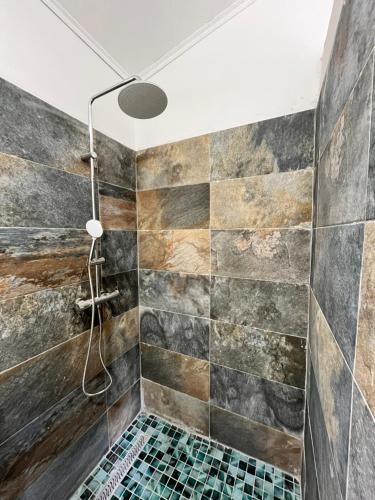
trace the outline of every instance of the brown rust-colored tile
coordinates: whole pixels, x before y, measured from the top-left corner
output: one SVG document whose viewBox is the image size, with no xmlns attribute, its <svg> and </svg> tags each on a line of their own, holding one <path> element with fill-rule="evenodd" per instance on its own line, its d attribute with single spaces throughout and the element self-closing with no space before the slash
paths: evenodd
<svg viewBox="0 0 375 500">
<path fill-rule="evenodd" d="M 105 230 L 117 230 L 136 229 L 137 225 L 136 204 L 136 195 L 134 191 L 129 190 L 116 186 L 102 182 L 99 182 L 99 197 L 100 215 L 101 221 Z"/>
<path fill-rule="evenodd" d="M 189 395 L 207 402 L 209 398 L 209 363 L 206 361 L 190 357 L 145 344 L 141 344 L 142 348 L 142 376 L 153 381 Z"/>
<path fill-rule="evenodd" d="M 155 383 L 144 378 L 142 381 L 143 395 L 145 407 L 147 411 L 154 413 L 188 427 L 200 433 L 207 435 L 209 434 L 209 405 L 195 398 L 169 388 Z"/>
<path fill-rule="evenodd" d="M 239 230 L 213 231 L 211 239 L 211 261 L 212 273 L 216 275 L 267 280 L 282 281 L 293 283 L 308 283 L 310 271 L 310 230 L 298 229 L 286 229 L 264 230 Z"/>
<path fill-rule="evenodd" d="M 141 231 L 139 234 L 139 268 L 186 272 L 193 273 L 208 274 L 210 265 L 209 230 L 170 230 L 168 231 Z"/>
<path fill-rule="evenodd" d="M 312 169 L 302 171 L 272 174 L 239 179 L 213 182 L 211 186 L 211 227 L 215 229 L 261 228 L 277 228 L 297 226 L 310 227 L 312 212 Z"/>
<path fill-rule="evenodd" d="M 138 381 L 121 397 L 108 409 L 108 428 L 110 444 L 112 446 L 130 424 L 139 412 L 141 408 L 140 387 L 140 381 Z"/>
<path fill-rule="evenodd" d="M 46 288 L 76 283 L 86 278 L 86 265 L 91 239 L 85 230 L 58 229 L 10 228 L 1 228 L 0 233 L 0 299 L 6 299 L 34 292 Z"/>
<path fill-rule="evenodd" d="M 301 450 L 302 444 L 300 440 L 285 433 L 281 432 L 259 423 L 254 422 L 243 417 L 213 406 L 210 406 L 210 428 L 211 438 L 241 451 L 255 458 L 262 460 L 293 474 L 299 475 L 300 471 Z"/>
<path fill-rule="evenodd" d="M 366 399 L 368 404 L 375 416 L 375 378 L 374 374 L 375 366 L 375 222 L 369 222 L 365 224 L 364 251 L 363 256 L 362 277 L 357 340 L 355 368 L 355 378 Z"/>
<path fill-rule="evenodd" d="M 188 184 L 196 184 L 209 181 L 210 174 L 209 155 L 209 143 L 208 136 L 204 135 L 144 150 L 137 155 L 137 175 L 138 189 L 140 190 Z"/>
<path fill-rule="evenodd" d="M 138 213 L 138 229 L 192 229 L 197 228 L 204 229 L 209 227 L 209 205 L 210 195 L 208 183 L 200 184 L 190 185 L 139 192 L 137 193 Z"/>
<path fill-rule="evenodd" d="M 103 334 L 105 349 L 105 360 L 107 364 L 109 364 L 124 353 L 131 349 L 138 343 L 139 339 L 138 307 L 136 307 L 122 314 L 106 320 L 103 324 Z"/>
</svg>

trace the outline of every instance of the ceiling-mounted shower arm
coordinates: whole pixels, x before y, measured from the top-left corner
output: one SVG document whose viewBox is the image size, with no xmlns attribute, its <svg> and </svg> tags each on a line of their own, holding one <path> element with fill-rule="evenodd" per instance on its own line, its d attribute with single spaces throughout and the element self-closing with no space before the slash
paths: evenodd
<svg viewBox="0 0 375 500">
<path fill-rule="evenodd" d="M 92 106 L 95 100 L 136 81 L 141 81 L 141 77 L 134 75 L 127 79 L 116 84 L 98 93 L 93 95 L 89 100 L 88 105 L 88 117 L 89 139 L 89 152 L 81 156 L 81 160 L 85 162 L 93 161 L 97 159 L 97 155 L 94 149 L 94 136 L 93 129 L 92 110 Z"/>
</svg>

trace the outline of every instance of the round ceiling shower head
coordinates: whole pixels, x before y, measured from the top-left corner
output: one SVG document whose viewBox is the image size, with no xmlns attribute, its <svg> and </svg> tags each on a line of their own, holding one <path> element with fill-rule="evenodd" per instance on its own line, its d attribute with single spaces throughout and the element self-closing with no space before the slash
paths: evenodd
<svg viewBox="0 0 375 500">
<path fill-rule="evenodd" d="M 164 91 L 158 86 L 152 83 L 144 81 L 135 81 L 122 89 L 118 97 L 118 102 L 122 111 L 133 118 L 142 119 L 146 119 L 153 118 L 161 114 L 167 106 L 168 100 Z"/>
</svg>

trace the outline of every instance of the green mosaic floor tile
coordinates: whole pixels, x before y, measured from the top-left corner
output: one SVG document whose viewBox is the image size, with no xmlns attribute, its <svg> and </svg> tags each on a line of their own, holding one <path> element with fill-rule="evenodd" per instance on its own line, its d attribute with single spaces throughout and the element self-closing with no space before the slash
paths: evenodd
<svg viewBox="0 0 375 500">
<path fill-rule="evenodd" d="M 174 500 L 187 498 L 197 500 L 300 500 L 300 485 L 296 479 L 280 470 L 237 451 L 185 431 L 155 416 L 141 414 L 129 427 L 113 446 L 71 498 L 71 500 L 93 500 L 102 489 L 110 477 L 125 458 L 142 433 L 147 435 L 149 439 L 111 496 L 111 500 L 122 500 L 130 498 L 134 500 Z"/>
</svg>

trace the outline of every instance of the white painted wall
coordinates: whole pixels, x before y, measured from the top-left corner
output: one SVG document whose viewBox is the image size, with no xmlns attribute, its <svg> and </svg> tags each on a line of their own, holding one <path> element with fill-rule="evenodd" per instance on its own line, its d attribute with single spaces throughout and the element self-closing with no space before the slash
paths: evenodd
<svg viewBox="0 0 375 500">
<path fill-rule="evenodd" d="M 119 81 L 119 77 L 74 34 L 39 0 L 0 0 L 0 76 L 54 106 L 86 123 L 87 119 L 87 103 L 89 96 Z M 106 98 L 95 104 L 94 124 L 96 128 L 116 139 L 134 148 L 134 120 L 126 117 L 118 108 L 115 95 Z"/>
<path fill-rule="evenodd" d="M 169 105 L 165 113 L 152 121 L 136 123 L 136 147 L 140 149 L 206 133 L 312 108 L 316 106 L 320 83 L 320 62 L 333 0 L 259 0 L 152 78 L 166 90 L 169 98 Z"/>
<path fill-rule="evenodd" d="M 196 45 L 152 78 L 166 90 L 170 104 L 164 114 L 150 121 L 138 121 L 125 117 L 118 108 L 115 94 L 96 103 L 94 125 L 101 131 L 135 149 L 140 149 L 315 107 L 319 90 L 320 62 L 333 0 L 258 0 L 254 4 Z M 86 121 L 87 100 L 90 95 L 118 81 L 119 77 L 48 9 L 40 0 L 0 0 L 0 76 L 81 120 Z"/>
</svg>

